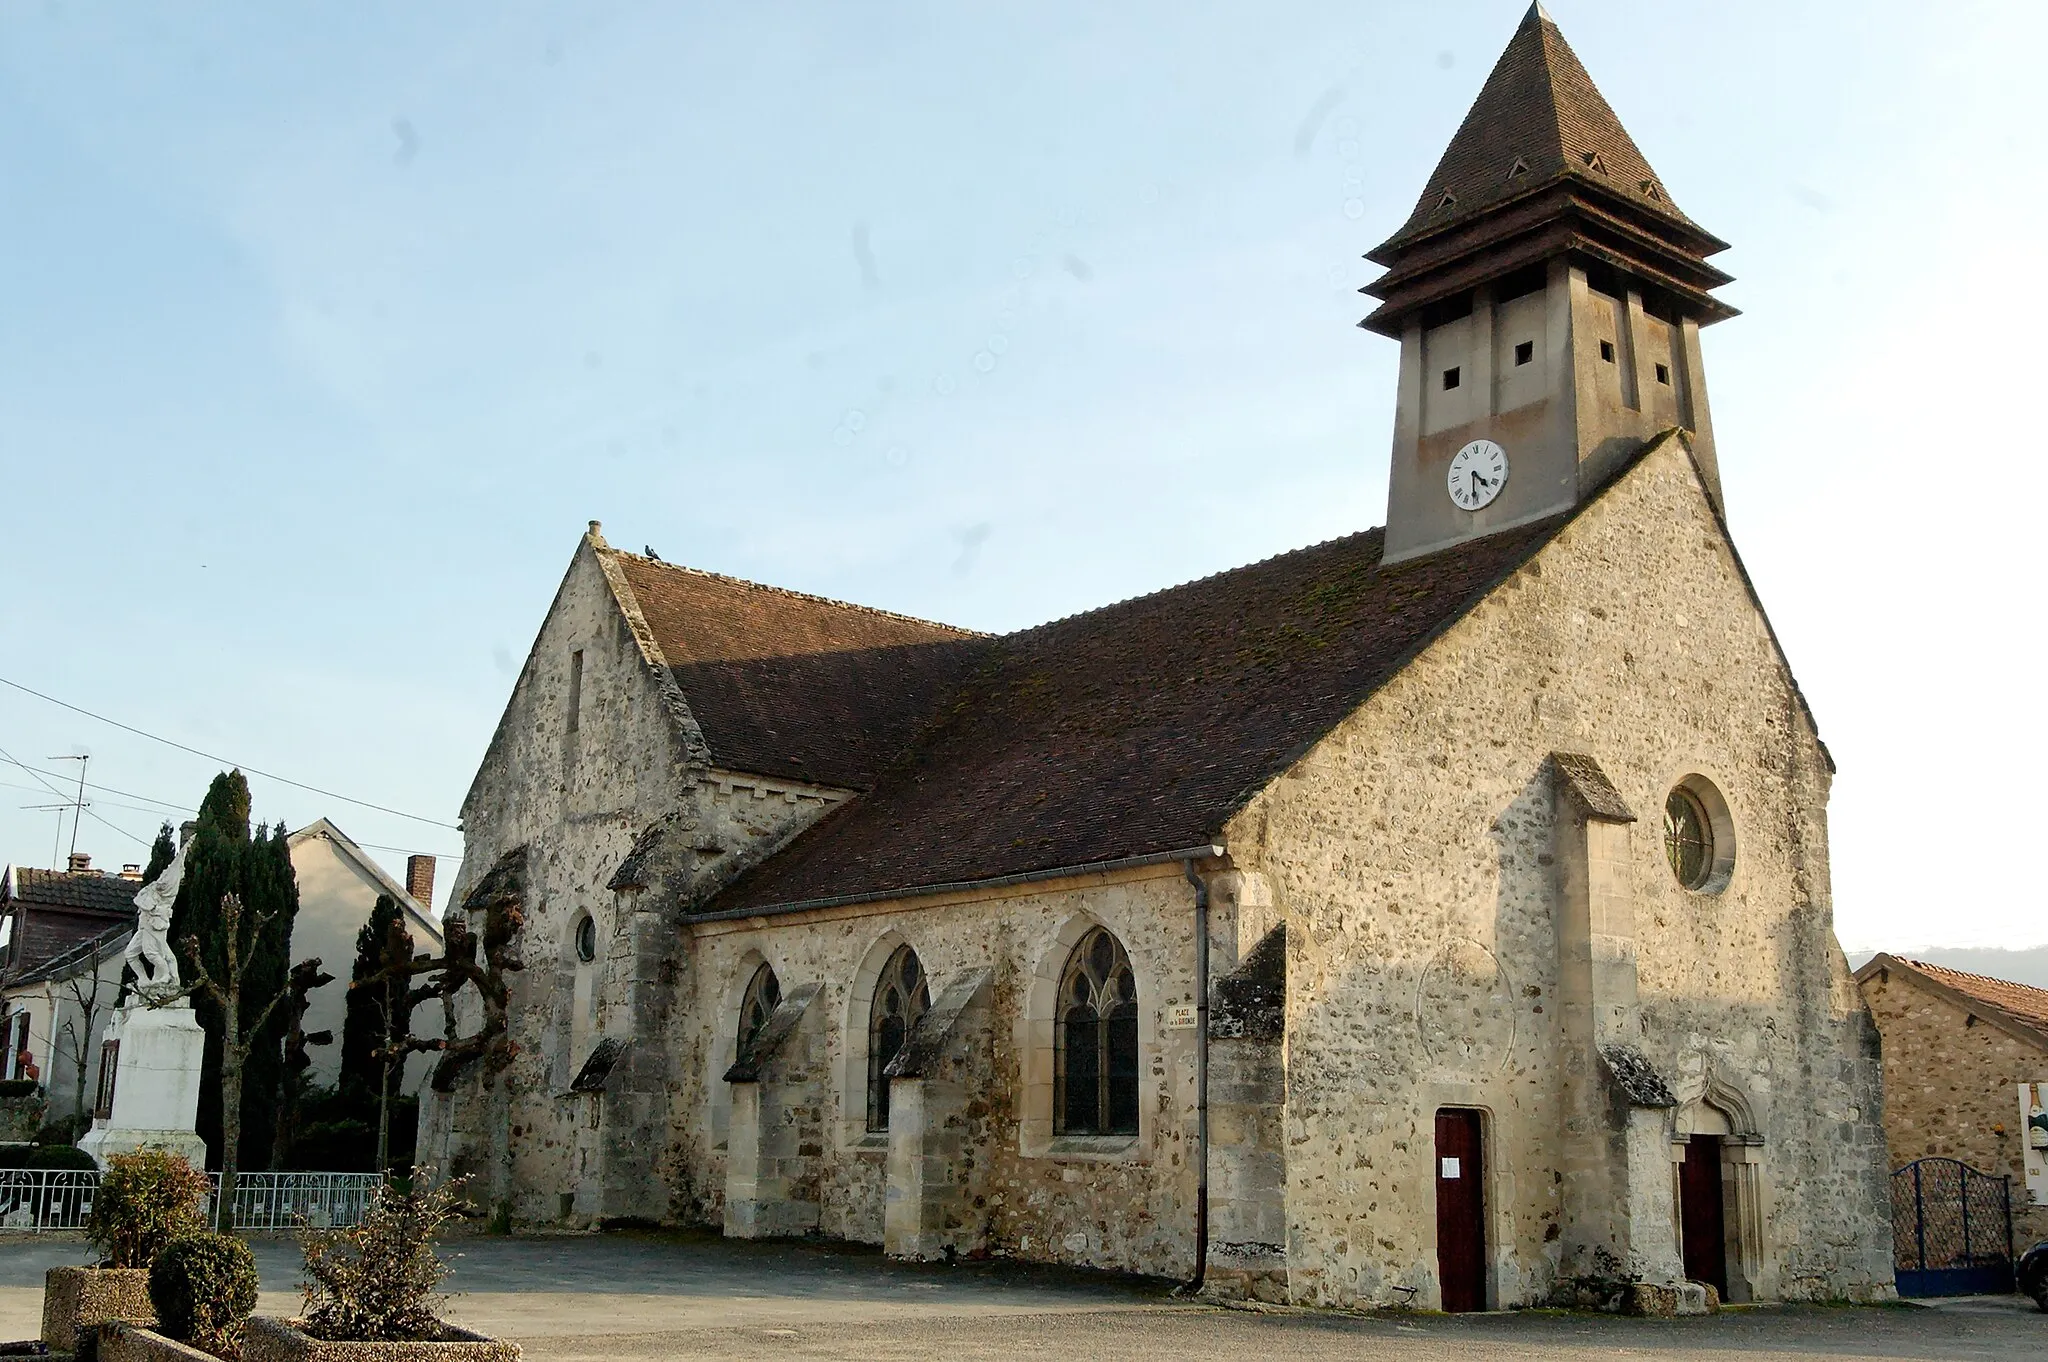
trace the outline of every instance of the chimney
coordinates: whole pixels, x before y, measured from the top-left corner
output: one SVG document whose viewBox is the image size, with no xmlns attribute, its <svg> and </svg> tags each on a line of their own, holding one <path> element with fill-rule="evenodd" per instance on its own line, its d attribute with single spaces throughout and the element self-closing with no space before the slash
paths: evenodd
<svg viewBox="0 0 2048 1362">
<path fill-rule="evenodd" d="M 433 855 L 416 854 L 408 856 L 406 868 L 406 892 L 424 909 L 431 912 L 436 866 L 436 859 Z"/>
<path fill-rule="evenodd" d="M 124 863 L 120 873 L 120 879 L 139 882 L 143 879 L 142 873 L 143 867 L 138 863 Z"/>
<path fill-rule="evenodd" d="M 197 824 L 195 820 L 188 820 L 180 824 L 178 831 L 178 845 L 180 849 L 187 845 L 196 831 Z"/>
<path fill-rule="evenodd" d="M 91 873 L 91 858 L 89 853 L 71 852 L 68 857 L 67 872 L 73 874 L 84 874 Z"/>
</svg>

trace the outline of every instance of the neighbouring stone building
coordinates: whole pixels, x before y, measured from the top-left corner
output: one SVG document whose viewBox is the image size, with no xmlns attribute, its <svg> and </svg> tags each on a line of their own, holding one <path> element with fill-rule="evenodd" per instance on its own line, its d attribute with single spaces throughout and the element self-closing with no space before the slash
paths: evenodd
<svg viewBox="0 0 2048 1362">
<path fill-rule="evenodd" d="M 1955 1158 L 1987 1174 L 2009 1177 L 2014 1236 L 2020 1248 L 2048 1238 L 2048 990 L 1882 953 L 1859 969 L 1855 978 L 1883 1038 L 1886 1139 L 1894 1168 L 1928 1157 Z"/>
<path fill-rule="evenodd" d="M 1727 533 L 1698 330 L 1723 316 L 1713 238 L 1678 209 L 1545 14 L 1530 10 L 1404 225 L 1380 249 L 1369 328 L 1402 346 L 1388 525 L 999 638 L 695 571 L 609 548 L 594 522 L 575 552 L 462 809 L 470 849 L 452 902 L 515 892 L 523 915 L 504 1080 L 460 1077 L 423 1112 L 422 1149 L 481 1177 L 517 1221 L 667 1220 L 722 1225 L 728 1235 L 823 1233 L 926 1259 L 986 1253 L 1192 1278 L 1214 1289 L 1307 1303 L 1471 1307 L 1533 1303 L 1624 1279 L 1709 1281 L 1731 1298 L 1883 1298 L 1893 1291 L 1877 1036 L 1832 933 L 1826 809 L 1833 766 Z"/>
</svg>

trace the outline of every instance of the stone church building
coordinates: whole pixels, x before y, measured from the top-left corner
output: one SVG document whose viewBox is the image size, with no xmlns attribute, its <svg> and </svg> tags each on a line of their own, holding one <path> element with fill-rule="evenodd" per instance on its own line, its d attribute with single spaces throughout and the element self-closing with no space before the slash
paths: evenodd
<svg viewBox="0 0 2048 1362">
<path fill-rule="evenodd" d="M 1194 1279 L 1211 1289 L 1310 1304 L 1506 1308 L 1621 1280 L 1710 1282 L 1728 1299 L 1885 1298 L 1893 1287 L 1877 1036 L 1832 933 L 1826 810 L 1833 765 L 1727 531 L 1699 330 L 1726 317 L 1716 239 L 1679 208 L 1540 7 L 1523 20 L 1405 223 L 1369 257 L 1383 267 L 1364 328 L 1401 346 L 1387 525 L 1010 635 L 991 636 L 671 565 L 608 547 L 595 522 L 577 548 L 463 807 L 469 853 L 455 897 L 514 884 L 525 916 L 509 1019 L 518 1054 L 498 1088 L 467 1076 L 426 1106 L 422 1150 L 486 1178 L 518 1222 L 688 1221 L 740 1236 L 823 1234 L 918 1258 L 1000 1255 Z"/>
</svg>

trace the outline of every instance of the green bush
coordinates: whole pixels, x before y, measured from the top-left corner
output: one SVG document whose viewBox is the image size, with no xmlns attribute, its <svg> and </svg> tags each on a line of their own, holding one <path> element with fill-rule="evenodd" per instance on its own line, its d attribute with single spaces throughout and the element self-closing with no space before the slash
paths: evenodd
<svg viewBox="0 0 2048 1362">
<path fill-rule="evenodd" d="M 32 1096 L 41 1092 L 41 1084 L 36 1079 L 0 1080 L 0 1100 L 20 1098 Z"/>
<path fill-rule="evenodd" d="M 91 1155 L 82 1150 L 67 1144 L 51 1144 L 37 1147 L 24 1166 L 33 1169 L 93 1171 L 99 1167 Z"/>
<path fill-rule="evenodd" d="M 306 1332 L 317 1338 L 338 1341 L 417 1341 L 438 1338 L 442 1328 L 435 1314 L 435 1289 L 449 1270 L 434 1252 L 434 1239 L 440 1227 L 454 1215 L 461 1178 L 432 1187 L 428 1168 L 415 1169 L 406 1190 L 388 1183 L 379 1188 L 359 1225 L 328 1232 L 308 1230 L 302 1234 L 309 1308 L 305 1317 Z"/>
<path fill-rule="evenodd" d="M 149 1268 L 165 1243 L 206 1230 L 201 1204 L 211 1188 L 206 1176 L 182 1157 L 161 1149 L 149 1148 L 110 1157 L 96 1194 L 87 1229 L 88 1240 L 100 1250 L 106 1267 Z"/>
<path fill-rule="evenodd" d="M 258 1274 L 249 1245 L 233 1236 L 208 1232 L 173 1239 L 162 1248 L 150 1268 L 148 1290 L 160 1332 L 217 1355 L 230 1354 L 238 1346 L 242 1329 L 258 1301 Z"/>
</svg>

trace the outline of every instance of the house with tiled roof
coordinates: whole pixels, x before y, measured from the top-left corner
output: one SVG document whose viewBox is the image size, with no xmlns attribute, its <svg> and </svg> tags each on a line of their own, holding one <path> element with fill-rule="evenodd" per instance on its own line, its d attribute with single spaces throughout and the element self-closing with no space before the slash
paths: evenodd
<svg viewBox="0 0 2048 1362">
<path fill-rule="evenodd" d="M 1898 1169 L 1925 1158 L 1956 1159 L 1986 1174 L 2009 1179 L 2014 1235 L 2020 1248 L 2048 1237 L 2048 990 L 1881 952 L 1856 971 L 1857 984 L 1883 1038 L 1884 1120 L 1890 1162 Z"/>
<path fill-rule="evenodd" d="M 1826 813 L 1833 766 L 1725 522 L 1699 333 L 1725 317 L 1716 241 L 1679 208 L 1540 6 L 1517 29 L 1406 223 L 1379 248 L 1368 330 L 1401 346 L 1387 524 L 1037 627 L 995 636 L 685 568 L 610 547 L 595 521 L 577 545 L 462 807 L 469 850 L 452 901 L 517 934 L 502 1067 L 450 1068 L 423 1109 L 422 1147 L 522 1224 L 650 1220 L 715 1225 L 731 1236 L 826 1234 L 918 1259 L 994 1254 L 1183 1278 L 1209 1291 L 1312 1304 L 1470 1309 L 1592 1299 L 1619 1271 L 1651 1302 L 1886 1297 L 1894 1290 L 1876 1033 L 1832 932 Z"/>
<path fill-rule="evenodd" d="M 16 1078 L 33 1068 L 48 1090 L 52 1118 L 76 1117 L 95 1083 L 103 1033 L 121 993 L 127 944 L 135 926 L 135 896 L 142 887 L 142 866 L 126 865 L 118 875 L 95 870 L 85 854 L 74 854 L 65 872 L 9 865 L 0 877 L 0 1038 L 7 1045 L 0 1075 Z M 291 939 L 292 960 L 321 959 L 331 981 L 311 991 L 302 1023 L 308 1033 L 330 1032 L 336 1041 L 310 1047 L 308 1079 L 316 1087 L 333 1087 L 340 1075 L 340 1037 L 357 934 L 368 920 L 380 894 L 397 903 L 418 951 L 439 953 L 440 925 L 430 909 L 436 858 L 417 854 L 408 860 L 406 882 L 401 884 L 330 820 L 322 818 L 288 835 L 288 845 L 300 896 Z M 408 1093 L 420 1087 L 430 1063 L 423 1055 L 408 1060 L 403 1086 Z"/>
</svg>

